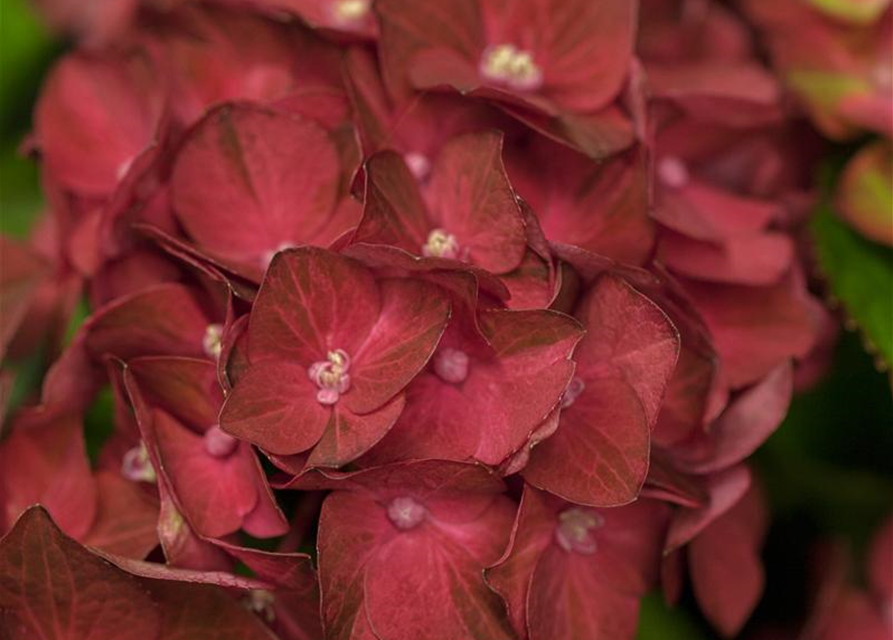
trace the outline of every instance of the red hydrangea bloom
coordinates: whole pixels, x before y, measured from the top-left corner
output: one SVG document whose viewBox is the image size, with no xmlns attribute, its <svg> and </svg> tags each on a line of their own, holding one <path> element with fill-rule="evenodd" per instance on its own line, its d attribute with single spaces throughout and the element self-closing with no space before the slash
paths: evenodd
<svg viewBox="0 0 893 640">
<path fill-rule="evenodd" d="M 765 580 L 760 553 L 768 524 L 766 508 L 758 491 L 752 486 L 749 492 L 730 509 L 707 526 L 691 543 L 687 549 L 689 571 L 695 595 L 708 620 L 727 638 L 737 635 L 752 613 L 762 594 Z"/>
<path fill-rule="evenodd" d="M 382 26 L 381 46 L 386 80 L 395 95 L 405 95 L 408 88 L 430 88 L 446 84 L 464 92 L 479 90 L 482 95 L 515 102 L 549 112 L 560 110 L 584 113 L 604 108 L 619 94 L 630 65 L 636 14 L 634 4 L 610 0 L 595 3 L 546 1 L 522 6 L 510 4 L 497 5 L 476 0 L 464 0 L 439 7 L 419 7 L 402 0 L 389 0 L 375 4 Z"/>
<path fill-rule="evenodd" d="M 460 136 L 446 143 L 435 161 L 425 193 L 420 193 L 415 179 L 403 160 L 392 152 L 377 153 L 367 162 L 368 183 L 363 217 L 353 238 L 353 242 L 388 244 L 425 257 L 450 259 L 468 262 L 498 274 L 514 270 L 523 258 L 527 242 L 523 218 L 502 163 L 502 137 L 494 131 Z"/>
<path fill-rule="evenodd" d="M 251 446 L 234 438 L 220 429 L 217 420 L 223 397 L 217 378 L 216 362 L 173 357 L 144 357 L 131 360 L 124 374 L 136 411 L 146 445 L 151 451 L 157 473 L 163 473 L 181 512 L 199 535 L 217 538 L 241 529 L 257 537 L 269 537 L 286 533 L 287 525 L 273 498 Z"/>
<path fill-rule="evenodd" d="M 515 505 L 504 495 L 502 481 L 475 465 L 437 461 L 423 461 L 379 467 L 353 473 L 326 472 L 298 479 L 296 488 L 334 488 L 323 504 L 317 546 L 319 561 L 323 623 L 328 637 L 450 640 L 465 638 L 511 639 L 512 635 L 503 616 L 502 604 L 483 582 L 483 569 L 498 559 L 509 537 Z"/>
<path fill-rule="evenodd" d="M 100 198 L 110 196 L 137 157 L 153 142 L 162 114 L 163 100 L 156 71 L 144 53 L 138 51 L 114 59 L 80 54 L 66 57 L 54 68 L 45 85 L 35 113 L 36 139 L 48 171 L 62 186 L 84 196 Z"/>
<path fill-rule="evenodd" d="M 525 444 L 528 437 L 558 405 L 571 380 L 574 370 L 570 357 L 582 334 L 581 327 L 571 318 L 548 310 L 514 311 L 492 309 L 479 312 L 480 335 L 458 317 L 451 323 L 432 358 L 427 371 L 419 374 L 407 388 L 405 408 L 393 429 L 366 458 L 366 462 L 433 458 L 459 460 L 474 460 L 497 466 Z"/>
<path fill-rule="evenodd" d="M 656 420 L 666 385 L 676 363 L 679 347 L 677 331 L 658 307 L 621 279 L 607 275 L 599 279 L 579 303 L 575 315 L 588 332 L 575 351 L 576 368 L 574 377 L 557 411 L 557 426 L 548 426 L 546 434 L 535 435 L 532 444 L 554 430 L 553 434 L 533 448 L 523 474 L 528 483 L 576 503 L 597 506 L 612 506 L 628 503 L 635 499 L 644 482 L 648 467 L 650 434 Z"/>
<path fill-rule="evenodd" d="M 648 200 L 646 159 L 642 150 L 629 151 L 599 165 L 575 152 L 538 135 L 524 144 L 510 146 L 506 155 L 506 164 L 513 186 L 534 212 L 546 238 L 552 242 L 572 245 L 629 264 L 644 264 L 653 255 L 655 231 Z"/>
<path fill-rule="evenodd" d="M 406 0 L 388 0 L 374 5 L 381 24 L 380 52 L 385 80 L 392 95 L 403 102 L 416 89 L 435 89 L 449 87 L 460 92 L 497 101 L 503 109 L 531 127 L 598 158 L 627 147 L 632 141 L 630 126 L 625 116 L 612 103 L 619 97 L 631 69 L 637 7 L 633 3 L 611 0 L 558 2 L 551 0 L 523 5 L 486 3 L 479 0 L 463 0 L 438 7 L 420 7 Z"/>
<path fill-rule="evenodd" d="M 299 25 L 286 25 L 237 8 L 203 7 L 186 3 L 160 27 L 146 33 L 146 46 L 165 81 L 170 111 L 178 126 L 187 127 L 199 120 L 208 109 L 223 102 L 249 100 L 259 104 L 271 104 L 297 92 L 306 92 L 324 87 L 335 92 L 339 87 L 339 51 Z"/>
<path fill-rule="evenodd" d="M 777 194 L 785 189 L 785 159 L 777 150 L 777 142 L 769 141 L 779 132 L 746 130 L 739 132 L 720 127 L 708 128 L 710 143 L 694 137 L 695 132 L 705 132 L 705 123 L 693 120 L 680 120 L 665 127 L 657 136 L 656 149 L 657 182 L 655 216 L 666 229 L 658 249 L 658 257 L 668 268 L 681 275 L 709 281 L 761 285 L 777 282 L 791 267 L 793 260 L 793 243 L 786 233 L 770 228 L 782 218 L 784 202 L 779 202 Z"/>
<path fill-rule="evenodd" d="M 350 36 L 362 38 L 374 38 L 377 34 L 377 24 L 373 16 L 371 0 L 248 0 L 254 5 L 265 11 L 274 12 L 284 11 L 299 16 L 309 25 L 323 32 L 331 32 L 337 36 Z"/>
<path fill-rule="evenodd" d="M 893 62 L 889 53 L 893 44 L 892 9 L 885 3 L 808 3 L 786 2 L 772 5 L 748 0 L 741 3 L 747 13 L 762 30 L 774 62 L 786 82 L 801 100 L 812 119 L 825 135 L 833 139 L 853 138 L 861 130 L 868 129 L 889 136 L 893 135 L 893 120 L 889 114 L 890 91 L 893 86 Z M 823 15 L 833 5 L 855 13 L 858 6 L 871 9 L 864 20 L 841 19 L 841 15 Z"/>
<path fill-rule="evenodd" d="M 288 114 L 244 104 L 221 107 L 210 112 L 187 137 L 176 159 L 171 180 L 171 204 L 179 220 L 200 251 L 257 281 L 276 252 L 287 247 L 309 244 L 327 246 L 356 223 L 360 211 L 349 198 L 342 202 L 340 193 L 341 163 L 336 145 L 327 132 L 315 123 Z"/>
<path fill-rule="evenodd" d="M 37 104 L 34 134 L 23 147 L 40 162 L 48 212 L 28 243 L 0 240 L 0 636 L 153 640 L 220 635 L 247 640 L 552 640 L 633 638 L 642 597 L 658 584 L 667 602 L 678 603 L 687 587 L 709 623 L 723 636 L 739 634 L 756 606 L 765 582 L 760 557 L 768 515 L 747 458 L 782 424 L 794 391 L 822 367 L 837 326 L 814 298 L 801 234 L 813 202 L 815 140 L 782 90 L 788 85 L 826 135 L 840 140 L 862 130 L 889 133 L 889 0 L 720 3 L 713 0 L 532 0 L 525 2 L 372 0 L 92 0 L 40 0 L 47 17 L 81 41 L 52 68 Z M 883 239 L 884 191 L 874 187 L 890 163 L 888 140 L 865 147 L 844 171 L 837 200 L 844 216 L 869 237 Z M 891 584 L 878 568 L 891 560 L 887 542 L 873 550 L 866 591 L 839 587 L 822 601 L 851 629 L 876 634 Z M 46 372 L 39 392 L 20 398 L 32 361 Z M 81 296 L 92 311 L 67 340 L 68 320 Z M 94 413 L 111 398 L 107 436 L 98 437 Z M 849 629 L 819 620 L 810 628 L 831 638 Z"/>
<path fill-rule="evenodd" d="M 751 125 L 776 121 L 782 115 L 779 101 L 781 89 L 779 82 L 759 61 L 756 55 L 757 48 L 748 25 L 739 19 L 735 13 L 720 3 L 682 0 L 643 0 L 642 12 L 637 51 L 644 62 L 649 89 L 656 105 L 665 100 L 672 102 L 688 114 L 704 121 Z M 708 134 L 697 137 L 710 139 Z"/>
<path fill-rule="evenodd" d="M 512 533 L 511 541 L 503 557 L 486 572 L 486 580 L 507 602 L 511 621 L 519 637 L 535 640 L 569 640 L 584 637 L 632 637 L 635 632 L 640 598 L 657 580 L 657 566 L 663 538 L 666 509 L 658 502 L 640 501 L 633 505 L 608 509 L 597 509 L 573 505 L 528 486 L 525 488 Z M 582 602 L 592 603 L 588 606 L 578 606 Z"/>
<path fill-rule="evenodd" d="M 0 359 L 17 358 L 30 353 L 41 346 L 46 349 L 48 357 L 55 357 L 62 349 L 65 330 L 82 286 L 82 278 L 66 265 L 59 253 L 53 225 L 47 223 L 37 232 L 31 242 L 24 243 L 0 236 L 0 306 L 4 310 L 0 319 Z"/>
<path fill-rule="evenodd" d="M 159 543 L 155 528 L 158 516 L 158 500 L 114 471 L 103 470 L 91 471 L 81 434 L 82 426 L 74 416 L 60 416 L 35 411 L 18 415 L 10 426 L 11 432 L 0 446 L 0 476 L 3 480 L 0 502 L 3 509 L 0 530 L 7 532 L 23 510 L 31 504 L 40 503 L 45 507 L 59 527 L 75 539 L 108 552 L 139 559 L 143 558 Z M 32 478 L 32 483 L 23 483 L 13 480 L 22 477 Z"/>
<path fill-rule="evenodd" d="M 222 430 L 252 442 L 273 454 L 288 455 L 311 451 L 308 463 L 313 466 L 340 466 L 358 457 L 384 436 L 398 418 L 405 402 L 402 390 L 430 359 L 451 314 L 449 300 L 434 286 L 420 281 L 378 277 L 358 262 L 327 251 L 307 247 L 278 253 L 268 270 L 248 322 L 249 367 L 228 397 L 221 415 Z"/>
<path fill-rule="evenodd" d="M 185 634 L 201 634 L 210 628 L 221 628 L 237 637 L 249 640 L 263 640 L 270 637 L 267 627 L 222 587 L 227 587 L 248 594 L 251 589 L 273 588 L 270 582 L 217 573 L 189 572 L 97 552 L 81 546 L 60 531 L 41 507 L 34 507 L 24 512 L 11 532 L 0 541 L 0 606 L 5 631 L 12 640 L 40 637 L 86 638 L 97 634 L 131 640 L 163 640 Z M 51 576 L 61 570 L 67 577 L 65 581 L 52 580 Z M 54 615 L 43 615 L 50 610 Z"/>
<path fill-rule="evenodd" d="M 447 93 L 423 93 L 406 103 L 394 100 L 388 95 L 375 58 L 367 51 L 353 47 L 346 53 L 344 64 L 345 86 L 350 98 L 355 124 L 364 154 L 367 158 L 376 152 L 389 149 L 402 154 L 409 168 L 421 183 L 430 176 L 431 164 L 445 143 L 461 134 L 494 128 L 504 130 L 511 125 L 512 121 L 484 103 L 471 102 Z M 431 122 L 438 122 L 436 127 L 431 126 Z"/>
<path fill-rule="evenodd" d="M 8 532 L 22 511 L 32 504 L 41 503 L 52 513 L 54 520 L 68 535 L 80 539 L 87 534 L 96 514 L 97 506 L 96 488 L 92 478 L 79 422 L 73 417 L 37 420 L 33 418 L 21 418 L 11 426 L 11 432 L 0 446 L 0 494 L 3 509 L 0 530 Z M 16 480 L 23 477 L 31 479 L 27 484 Z"/>
</svg>

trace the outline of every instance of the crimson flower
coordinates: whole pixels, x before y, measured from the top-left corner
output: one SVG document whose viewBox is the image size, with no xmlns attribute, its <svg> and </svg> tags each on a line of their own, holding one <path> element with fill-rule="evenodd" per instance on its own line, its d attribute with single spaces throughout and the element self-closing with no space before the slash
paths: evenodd
<svg viewBox="0 0 893 640">
<path fill-rule="evenodd" d="M 496 5 L 478 0 L 464 0 L 437 7 L 420 7 L 406 0 L 387 0 L 374 5 L 381 22 L 381 49 L 386 80 L 395 95 L 404 95 L 409 88 L 423 89 L 449 85 L 463 92 L 474 92 L 550 112 L 558 111 L 591 112 L 606 107 L 618 94 L 629 70 L 635 26 L 635 6 L 627 2 L 608 0 L 595 3 L 582 1 L 560 2 L 553 0 L 521 5 L 506 4 Z"/>
<path fill-rule="evenodd" d="M 527 126 L 599 160 L 630 145 L 634 136 L 627 116 L 612 103 L 619 98 L 634 66 L 632 57 L 637 5 L 619 0 L 605 0 L 597 2 L 554 0 L 521 4 L 496 4 L 474 0 L 462 0 L 435 7 L 421 7 L 408 0 L 387 0 L 374 4 L 381 25 L 380 50 L 384 79 L 392 95 L 403 103 L 415 89 L 454 89 L 463 94 L 490 99 Z"/>
<path fill-rule="evenodd" d="M 669 377 L 676 363 L 679 347 L 678 334 L 666 316 L 656 305 L 618 277 L 606 275 L 597 281 L 578 305 L 575 315 L 588 332 L 575 350 L 576 371 L 560 405 L 532 441 L 535 445 L 522 475 L 532 485 L 576 503 L 597 506 L 614 506 L 634 500 L 644 482 L 648 467 L 651 433 Z"/>
<path fill-rule="evenodd" d="M 35 112 L 36 142 L 42 153 L 49 173 L 65 188 L 85 197 L 102 198 L 110 196 L 136 159 L 153 141 L 161 119 L 164 103 L 157 73 L 145 53 L 135 52 L 115 59 L 85 54 L 72 55 L 62 59 L 51 73 L 41 95 Z"/>
<path fill-rule="evenodd" d="M 289 114 L 245 104 L 222 106 L 210 112 L 187 137 L 175 163 L 171 180 L 171 204 L 179 220 L 199 250 L 253 279 L 259 280 L 274 254 L 284 248 L 306 244 L 326 246 L 355 224 L 360 209 L 348 198 L 343 200 L 340 193 L 341 165 L 337 147 L 327 132 L 315 123 Z"/>
<path fill-rule="evenodd" d="M 451 314 L 449 301 L 434 285 L 414 280 L 378 277 L 358 262 L 324 250 L 307 247 L 278 253 L 268 271 L 251 313 L 248 330 L 249 367 L 226 400 L 219 423 L 226 433 L 250 441 L 272 454 L 289 455 L 310 451 L 308 463 L 313 466 L 340 466 L 358 457 L 384 436 L 398 418 L 404 406 L 403 389 L 430 359 Z"/>
<path fill-rule="evenodd" d="M 527 485 L 524 491 L 507 550 L 501 559 L 486 571 L 486 580 L 507 602 L 511 621 L 519 636 L 533 640 L 570 640 L 586 637 L 633 637 L 640 599 L 657 580 L 657 560 L 660 556 L 667 511 L 658 501 L 640 501 L 633 505 L 607 509 L 596 509 L 565 502 Z M 583 607 L 578 604 L 585 601 L 592 605 Z"/>
<path fill-rule="evenodd" d="M 328 638 L 364 638 L 454 640 L 471 637 L 504 640 L 512 638 L 497 596 L 484 584 L 483 569 L 498 559 L 510 533 L 515 505 L 504 495 L 502 482 L 479 466 L 445 461 L 422 461 L 385 466 L 352 473 L 320 472 L 297 479 L 294 488 L 335 490 L 324 501 L 319 523 L 318 549 L 323 622 Z"/>
<path fill-rule="evenodd" d="M 129 391 L 137 400 L 134 404 L 146 447 L 151 447 L 157 473 L 162 473 L 180 510 L 199 535 L 217 538 L 242 529 L 257 537 L 269 537 L 286 533 L 287 525 L 273 498 L 251 446 L 222 431 L 216 420 L 224 398 L 217 380 L 216 361 L 161 356 L 137 358 L 130 361 L 124 374 Z"/>
<path fill-rule="evenodd" d="M 524 220 L 502 163 L 502 137 L 497 132 L 463 134 L 445 144 L 434 163 L 427 188 L 422 193 L 410 170 L 397 154 L 386 151 L 373 155 L 366 165 L 367 179 L 366 202 L 362 218 L 352 242 L 386 244 L 403 249 L 414 255 L 467 262 L 497 274 L 509 272 L 521 263 L 527 244 Z"/>
<path fill-rule="evenodd" d="M 473 459 L 489 465 L 498 465 L 524 445 L 531 432 L 556 408 L 575 371 L 570 357 L 583 332 L 572 318 L 547 310 L 517 311 L 493 309 L 479 312 L 480 334 L 457 319 L 450 324 L 430 362 L 429 367 L 412 381 L 406 391 L 406 406 L 395 426 L 365 461 L 385 461 L 434 458 L 464 461 Z"/>
<path fill-rule="evenodd" d="M 60 531 L 43 508 L 36 505 L 23 513 L 12 530 L 0 542 L 0 607 L 4 631 L 14 640 L 38 637 L 87 637 L 91 634 L 128 640 L 165 640 L 183 634 L 203 634 L 210 628 L 222 628 L 244 640 L 266 640 L 271 636 L 263 622 L 231 595 L 232 591 L 248 596 L 255 590 L 275 587 L 270 582 L 222 573 L 209 573 L 170 568 L 165 565 L 140 562 L 83 547 Z M 58 571 L 66 576 L 65 581 L 53 580 Z M 43 615 L 50 610 L 54 615 Z"/>
</svg>

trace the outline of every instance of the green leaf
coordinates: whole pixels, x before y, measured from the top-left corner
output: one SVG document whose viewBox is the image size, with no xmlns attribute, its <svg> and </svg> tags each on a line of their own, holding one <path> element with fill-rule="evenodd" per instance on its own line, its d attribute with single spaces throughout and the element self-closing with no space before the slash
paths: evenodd
<svg viewBox="0 0 893 640">
<path fill-rule="evenodd" d="M 32 161 L 17 155 L 14 141 L 0 142 L 0 197 L 0 233 L 21 238 L 27 235 L 43 206 L 43 199 L 40 189 L 37 165 Z"/>
<path fill-rule="evenodd" d="M 18 155 L 17 150 L 31 126 L 30 119 L 41 79 L 47 67 L 60 48 L 60 44 L 53 41 L 26 0 L 2 0 L 0 7 L 0 65 L 3 87 L 0 93 L 0 232 L 21 237 L 27 234 L 37 214 L 43 206 L 35 163 Z"/>
<path fill-rule="evenodd" d="M 860 25 L 868 25 L 877 21 L 889 5 L 888 0 L 808 0 L 815 8 L 832 18 Z"/>
<path fill-rule="evenodd" d="M 114 431 L 114 396 L 110 387 L 106 386 L 99 393 L 84 417 L 84 435 L 88 456 L 92 464 L 96 464 L 102 448 Z"/>
<path fill-rule="evenodd" d="M 661 593 L 652 593 L 642 600 L 638 631 L 635 640 L 704 640 L 708 636 L 687 611 L 680 607 L 672 608 L 666 604 Z"/>
<path fill-rule="evenodd" d="M 893 414 L 893 401 L 886 376 L 877 372 L 854 334 L 844 333 L 836 348 L 833 363 L 824 378 L 814 387 L 795 396 L 785 421 L 756 454 L 754 460 L 762 484 L 772 505 L 772 513 L 811 523 L 824 533 L 844 537 L 862 546 L 868 542 L 876 524 L 893 509 L 893 469 L 889 453 L 893 448 L 893 434 L 887 417 Z"/>
<path fill-rule="evenodd" d="M 876 355 L 888 368 L 893 362 L 893 303 L 890 298 L 893 291 L 893 249 L 873 243 L 865 239 L 843 222 L 833 213 L 828 205 L 823 205 L 813 219 L 812 228 L 818 260 L 827 278 L 831 293 L 840 301 L 849 316 L 862 332 L 868 343 L 869 351 Z"/>
<path fill-rule="evenodd" d="M 54 44 L 45 28 L 39 21 L 33 9 L 26 0 L 3 0 L 0 10 L 0 60 L 3 70 L 3 90 L 0 94 L 0 124 L 4 133 L 18 127 L 21 116 L 28 113 L 32 105 L 37 82 L 45 66 L 55 51 Z"/>
</svg>

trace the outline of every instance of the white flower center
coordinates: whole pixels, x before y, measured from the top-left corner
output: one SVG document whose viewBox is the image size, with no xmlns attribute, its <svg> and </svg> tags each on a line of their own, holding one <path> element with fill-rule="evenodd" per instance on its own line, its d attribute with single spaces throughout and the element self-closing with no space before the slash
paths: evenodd
<svg viewBox="0 0 893 640">
<path fill-rule="evenodd" d="M 526 90 L 537 89 L 542 85 L 543 79 L 542 71 L 534 61 L 533 54 L 529 51 L 521 49 L 512 44 L 505 44 L 488 46 L 483 53 L 480 65 L 480 73 L 489 80 L 505 84 L 515 89 Z"/>
<path fill-rule="evenodd" d="M 214 323 L 207 325 L 202 342 L 204 353 L 213 359 L 219 358 L 222 348 L 222 337 L 223 327 L 221 324 Z"/>
<path fill-rule="evenodd" d="M 335 0 L 333 8 L 333 14 L 337 22 L 344 23 L 355 23 L 361 21 L 368 15 L 370 8 L 370 0 Z"/>
<path fill-rule="evenodd" d="M 604 518 L 593 510 L 580 507 L 574 507 L 559 513 L 559 522 L 555 530 L 556 541 L 566 551 L 589 555 L 597 551 L 597 545 L 594 530 L 604 525 Z"/>
<path fill-rule="evenodd" d="M 270 591 L 263 589 L 252 589 L 246 596 L 244 601 L 245 607 L 249 610 L 262 617 L 269 623 L 275 622 L 276 616 L 273 606 L 275 602 L 275 595 Z"/>
<path fill-rule="evenodd" d="M 236 438 L 225 432 L 217 425 L 214 425 L 205 432 L 203 439 L 206 452 L 216 458 L 225 458 L 231 455 L 237 449 L 239 442 Z"/>
<path fill-rule="evenodd" d="M 431 231 L 428 236 L 426 243 L 422 248 L 422 255 L 426 257 L 432 257 L 454 259 L 458 259 L 459 253 L 459 244 L 455 236 L 439 228 Z"/>
<path fill-rule="evenodd" d="M 426 518 L 428 513 L 426 508 L 414 499 L 410 497 L 399 497 L 392 500 L 387 508 L 387 515 L 394 526 L 401 530 L 408 530 L 416 527 Z"/>
<path fill-rule="evenodd" d="M 433 359 L 433 368 L 435 372 L 443 381 L 454 384 L 458 384 L 464 382 L 468 375 L 469 369 L 469 358 L 467 354 L 461 350 L 450 348 L 443 348 L 438 350 Z"/>
<path fill-rule="evenodd" d="M 350 389 L 350 376 L 348 372 L 350 367 L 350 358 L 344 350 L 338 349 L 327 353 L 327 359 L 313 363 L 308 370 L 308 377 L 318 386 L 317 399 L 323 405 L 334 405 L 340 397 Z"/>
<path fill-rule="evenodd" d="M 689 173 L 688 168 L 684 161 L 676 156 L 666 156 L 659 161 L 657 169 L 658 176 L 664 185 L 673 188 L 680 188 L 685 186 L 689 180 Z"/>
<path fill-rule="evenodd" d="M 431 163 L 425 155 L 415 152 L 410 152 L 404 155 L 404 160 L 411 172 L 417 180 L 424 180 L 429 176 L 431 168 Z"/>
<path fill-rule="evenodd" d="M 140 440 L 140 444 L 129 450 L 123 455 L 121 470 L 122 475 L 129 480 L 136 482 L 140 482 L 155 483 L 158 479 L 144 442 Z"/>
</svg>

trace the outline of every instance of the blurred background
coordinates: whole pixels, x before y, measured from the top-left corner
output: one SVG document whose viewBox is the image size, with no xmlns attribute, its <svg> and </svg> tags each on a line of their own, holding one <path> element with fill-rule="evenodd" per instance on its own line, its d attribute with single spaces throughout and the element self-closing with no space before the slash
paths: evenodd
<svg viewBox="0 0 893 640">
<path fill-rule="evenodd" d="M 826 296 L 829 304 L 841 315 L 844 327 L 836 344 L 829 373 L 813 389 L 796 397 L 786 421 L 754 458 L 756 469 L 772 508 L 773 522 L 764 552 L 768 587 L 760 606 L 741 637 L 775 637 L 769 631 L 806 618 L 814 579 L 834 554 L 849 555 L 848 571 L 857 583 L 864 581 L 864 559 L 871 534 L 893 508 L 893 405 L 890 378 L 879 355 L 871 355 L 865 350 L 866 335 L 856 327 L 870 325 L 870 351 L 884 353 L 893 337 L 893 252 L 864 239 L 834 217 L 827 202 L 841 168 L 857 146 L 829 146 L 823 169 L 816 177 L 817 186 L 826 196 L 813 225 L 813 240 L 833 261 L 839 285 L 854 287 L 853 297 L 869 298 L 858 323 L 852 322 L 838 306 L 838 296 L 846 300 L 847 290 Z M 0 232 L 11 236 L 24 237 L 43 210 L 36 163 L 21 152 L 29 134 L 31 112 L 44 75 L 68 43 L 48 33 L 25 0 L 0 0 L 0 195 Z M 679 608 L 668 609 L 658 595 L 647 598 L 638 637 L 693 640 L 715 637 L 688 597 Z M 87 430 L 88 446 L 96 446 L 110 422 L 111 403 L 101 401 L 92 412 Z M 20 369 L 14 396 L 22 397 L 39 379 L 39 371 L 27 371 L 32 362 L 13 363 Z"/>
</svg>

